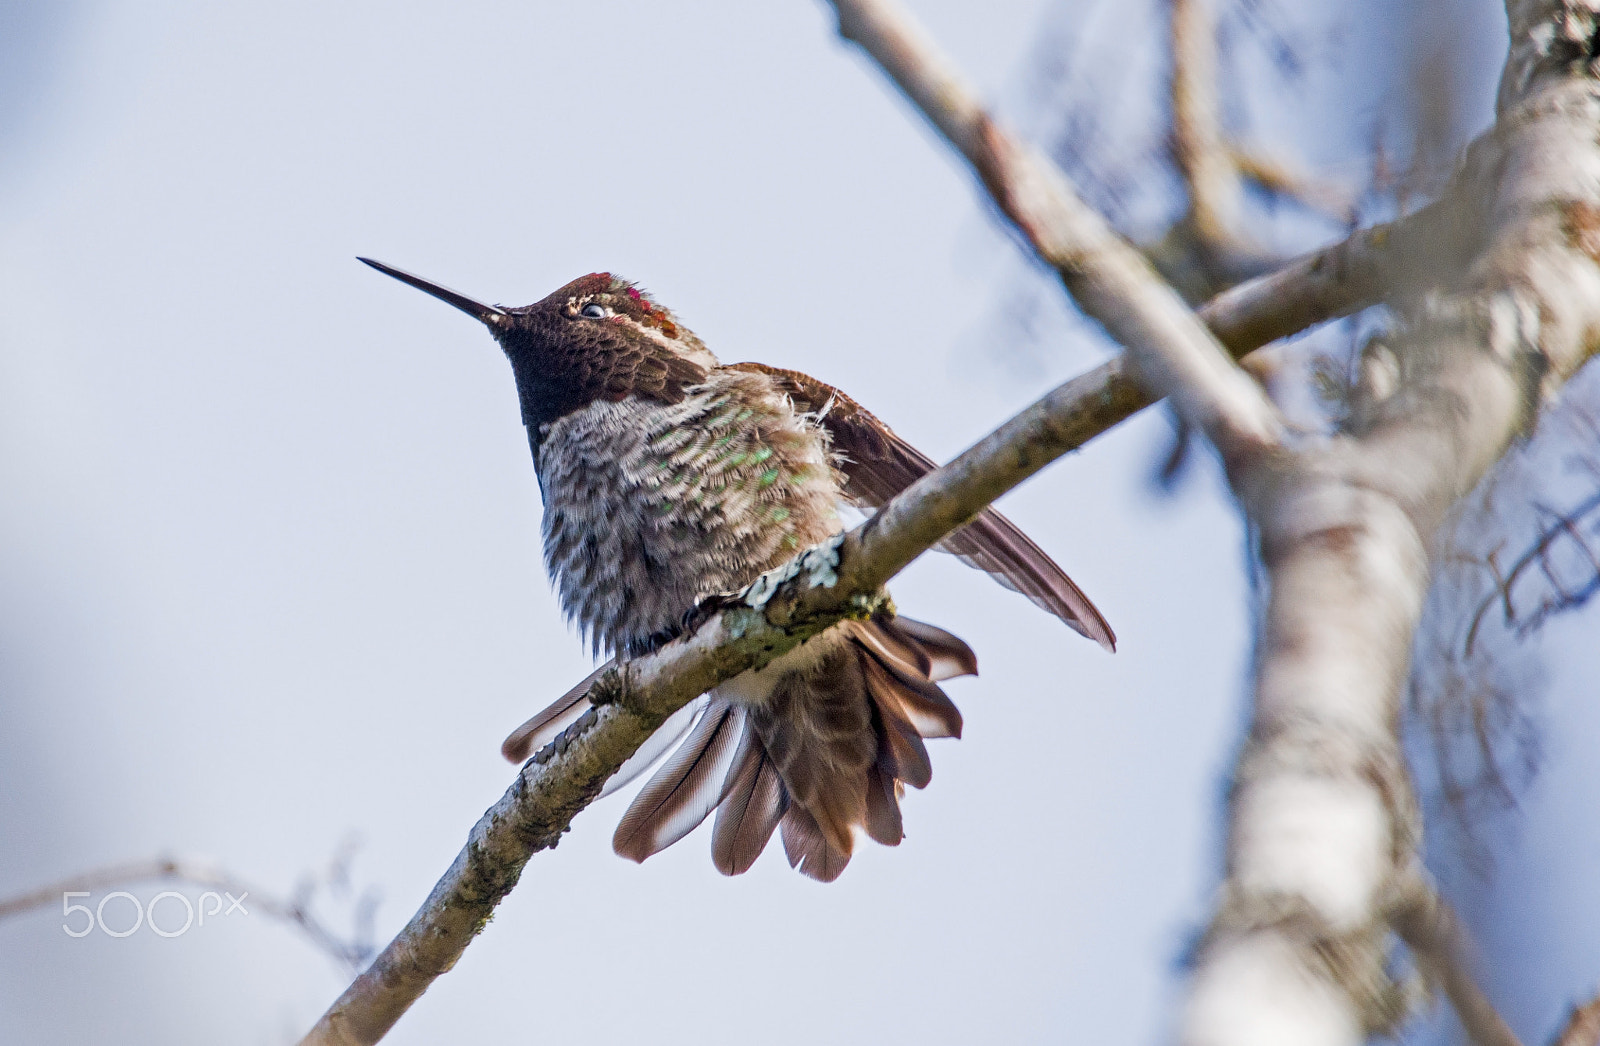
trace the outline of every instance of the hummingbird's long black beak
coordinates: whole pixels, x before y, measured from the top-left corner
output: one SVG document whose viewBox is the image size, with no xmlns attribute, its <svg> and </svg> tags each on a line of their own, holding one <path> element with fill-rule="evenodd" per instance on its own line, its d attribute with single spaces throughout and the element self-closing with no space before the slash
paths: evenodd
<svg viewBox="0 0 1600 1046">
<path fill-rule="evenodd" d="M 494 329 L 498 327 L 508 319 L 508 314 L 499 307 L 485 304 L 419 277 L 366 257 L 357 257 L 359 261 L 379 271 L 441 300 L 470 315 Z"/>
</svg>

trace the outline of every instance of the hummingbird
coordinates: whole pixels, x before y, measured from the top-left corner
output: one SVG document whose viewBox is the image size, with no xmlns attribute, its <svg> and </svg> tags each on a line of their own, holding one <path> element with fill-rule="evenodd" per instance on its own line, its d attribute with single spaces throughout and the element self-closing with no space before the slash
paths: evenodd
<svg viewBox="0 0 1600 1046">
<path fill-rule="evenodd" d="M 369 258 L 363 263 L 458 308 L 485 325 L 510 361 L 543 501 L 542 551 L 564 612 L 599 654 L 636 658 L 673 638 L 699 600 L 740 589 L 842 529 L 840 506 L 876 509 L 936 466 L 843 392 L 803 373 L 754 363 L 723 364 L 676 316 L 637 285 L 609 273 L 586 274 L 527 307 L 489 305 Z M 790 866 L 820 882 L 836 879 L 851 858 L 858 829 L 882 845 L 897 846 L 904 836 L 900 804 L 906 785 L 922 789 L 932 780 L 925 739 L 961 736 L 962 716 L 938 683 L 978 671 L 969 645 L 941 628 L 885 611 L 865 620 L 843 621 L 769 663 L 723 683 L 674 715 L 607 783 L 607 792 L 661 763 L 626 811 L 612 839 L 616 853 L 640 862 L 686 836 L 714 812 L 712 863 L 725 875 L 746 872 L 779 829 Z M 1019 592 L 1078 632 L 1113 651 L 1116 637 L 1102 615 L 1060 567 L 1003 515 L 989 508 L 940 546 Z M 598 671 L 508 737 L 501 751 L 518 763 L 583 714 Z"/>
</svg>

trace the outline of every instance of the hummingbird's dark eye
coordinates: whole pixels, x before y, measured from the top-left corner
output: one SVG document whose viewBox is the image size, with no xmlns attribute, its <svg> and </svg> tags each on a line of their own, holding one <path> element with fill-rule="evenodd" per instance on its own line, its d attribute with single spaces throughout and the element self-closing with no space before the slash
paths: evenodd
<svg viewBox="0 0 1600 1046">
<path fill-rule="evenodd" d="M 583 306 L 579 313 L 582 317 L 592 319 L 605 319 L 611 312 L 605 306 L 592 302 Z"/>
</svg>

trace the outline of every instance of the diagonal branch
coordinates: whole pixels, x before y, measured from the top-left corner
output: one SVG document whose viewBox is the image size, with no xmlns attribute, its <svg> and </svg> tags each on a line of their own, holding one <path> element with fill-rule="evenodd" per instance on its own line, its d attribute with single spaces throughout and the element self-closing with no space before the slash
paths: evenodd
<svg viewBox="0 0 1600 1046">
<path fill-rule="evenodd" d="M 768 662 L 842 618 L 866 615 L 883 604 L 882 583 L 1013 485 L 1151 402 L 1123 360 L 1114 360 L 1052 392 L 957 459 L 909 488 L 860 528 L 801 557 L 788 573 L 763 579 L 739 596 L 710 607 L 698 628 L 651 655 L 615 667 L 597 678 L 590 698 L 597 706 L 524 766 L 506 794 L 477 822 L 462 852 L 409 923 L 302 1041 L 307 1044 L 370 1044 L 378 1041 L 433 980 L 451 967 L 518 879 L 531 854 L 553 846 L 606 780 L 670 713 L 722 680 Z M 1087 311 L 1132 349 L 1144 385 L 1157 393 L 1179 390 L 1191 415 L 1207 419 L 1215 436 L 1245 451 L 1275 444 L 1280 426 L 1274 408 L 1224 354 L 1218 340 L 1236 354 L 1380 300 L 1396 256 L 1391 245 L 1426 241 L 1427 223 L 1408 221 L 1367 231 L 1221 296 L 1201 312 L 1216 341 L 1140 256 L 1111 232 L 1047 160 L 1001 133 L 904 16 L 879 4 L 838 1 L 842 30 L 885 64 L 946 136 L 966 153 L 1006 213 L 1053 266 Z"/>
<path fill-rule="evenodd" d="M 1237 358 L 1258 347 L 1381 302 L 1416 297 L 1439 280 L 1463 269 L 1471 232 L 1463 217 L 1464 206 L 1458 195 L 1448 194 L 1402 219 L 1361 229 L 1339 243 L 1298 257 L 1274 271 L 1222 292 L 1197 311 L 1219 341 Z"/>
<path fill-rule="evenodd" d="M 1421 292 L 1416 281 L 1460 268 L 1470 234 L 1457 200 L 1448 196 L 1398 220 L 1361 229 L 1337 244 L 1311 252 L 1222 293 L 1196 311 L 1211 335 L 1209 339 L 1178 296 L 1164 285 L 1139 252 L 1124 241 L 1080 199 L 1060 170 L 1048 158 L 1018 142 L 981 109 L 969 87 L 913 20 L 892 0 L 834 0 L 842 36 L 857 43 L 898 85 L 909 100 L 970 163 L 995 204 L 1044 262 L 1055 268 L 1084 311 L 1101 322 L 1116 341 L 1130 348 L 1139 367 L 1167 375 L 1150 382 L 1156 398 L 1171 391 L 1168 382 L 1193 380 L 1209 398 L 1231 404 L 1269 429 L 1276 421 L 1270 403 L 1216 351 L 1216 342 L 1236 359 L 1264 345 L 1392 298 Z M 1170 369 L 1148 359 L 1154 352 L 1176 361 Z"/>
<path fill-rule="evenodd" d="M 524 766 L 508 791 L 475 826 L 464 849 L 410 922 L 318 1022 L 302 1044 L 349 1046 L 376 1043 L 433 981 L 452 966 L 518 879 L 531 854 L 554 846 L 576 815 L 595 798 L 604 782 L 672 712 L 738 672 L 761 666 L 845 617 L 865 617 L 887 602 L 881 587 L 916 557 L 981 512 L 994 499 L 1138 408 L 1126 398 L 1139 393 L 1111 364 L 1109 370 L 1122 394 L 1109 393 L 1098 372 L 1060 386 L 944 467 L 924 476 L 862 525 L 758 580 L 742 593 L 707 605 L 697 628 L 652 654 L 614 666 L 597 678 L 589 695 L 595 707 Z"/>
</svg>

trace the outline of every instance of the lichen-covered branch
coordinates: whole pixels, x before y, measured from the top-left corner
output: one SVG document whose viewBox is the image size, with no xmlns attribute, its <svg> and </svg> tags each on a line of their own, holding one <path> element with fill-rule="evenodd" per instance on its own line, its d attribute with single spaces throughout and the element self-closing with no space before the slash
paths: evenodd
<svg viewBox="0 0 1600 1046">
<path fill-rule="evenodd" d="M 435 978 L 450 969 L 537 852 L 555 845 L 574 817 L 595 798 L 604 782 L 672 712 L 729 677 L 763 665 L 843 618 L 867 616 L 884 604 L 883 585 L 912 560 L 983 510 L 994 499 L 1136 409 L 1127 399 L 1139 391 L 1123 379 L 1107 384 L 1099 372 L 1061 386 L 951 462 L 902 492 L 866 523 L 756 581 L 743 592 L 704 604 L 693 630 L 650 655 L 616 665 L 596 679 L 589 696 L 595 707 L 524 766 L 508 791 L 476 824 L 463 850 L 408 924 L 302 1040 L 306 1046 L 363 1046 L 377 1042 Z"/>
<path fill-rule="evenodd" d="M 449 970 L 515 884 L 532 854 L 555 846 L 575 816 L 596 798 L 603 784 L 673 711 L 738 672 L 761 665 L 846 616 L 869 614 L 884 598 L 875 591 L 857 592 L 832 583 L 841 550 L 835 546 L 824 549 L 823 569 L 798 573 L 756 606 L 734 603 L 713 614 L 694 632 L 651 655 L 618 665 L 597 679 L 589 697 L 596 707 L 525 764 L 508 790 L 471 830 L 467 844 L 413 917 L 302 1040 L 303 1046 L 365 1046 L 378 1042 L 435 979 Z M 797 614 L 796 604 L 809 595 L 811 605 Z"/>
</svg>

